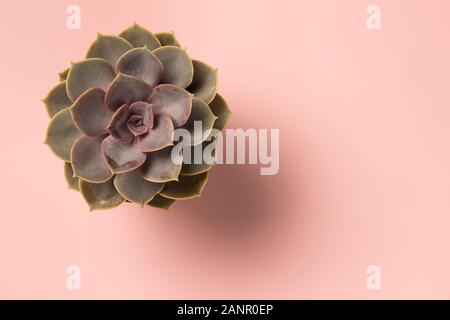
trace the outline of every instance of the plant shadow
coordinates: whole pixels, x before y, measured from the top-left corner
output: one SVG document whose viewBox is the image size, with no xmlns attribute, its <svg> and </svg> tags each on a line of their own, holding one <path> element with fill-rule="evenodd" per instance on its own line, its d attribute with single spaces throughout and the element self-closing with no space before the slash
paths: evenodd
<svg viewBox="0 0 450 320">
<path fill-rule="evenodd" d="M 258 262 L 264 262 L 266 266 L 269 259 L 274 263 L 291 250 L 292 244 L 289 240 L 296 232 L 298 216 L 294 211 L 295 203 L 301 201 L 301 187 L 293 181 L 290 168 L 284 168 L 284 165 L 289 166 L 292 161 L 283 161 L 290 156 L 280 149 L 280 170 L 276 175 L 268 176 L 260 175 L 260 165 L 218 165 L 210 170 L 208 182 L 200 198 L 183 201 L 177 201 L 166 215 L 161 216 L 151 222 L 159 225 L 152 229 L 157 231 L 163 236 L 169 234 L 170 238 L 165 244 L 175 255 L 186 255 L 185 261 L 192 259 L 199 259 L 224 266 L 242 268 L 246 265 L 253 269 Z M 148 211 L 156 209 L 148 207 Z M 232 261 L 239 261 L 238 265 Z M 148 215 L 154 215 L 154 211 Z"/>
</svg>

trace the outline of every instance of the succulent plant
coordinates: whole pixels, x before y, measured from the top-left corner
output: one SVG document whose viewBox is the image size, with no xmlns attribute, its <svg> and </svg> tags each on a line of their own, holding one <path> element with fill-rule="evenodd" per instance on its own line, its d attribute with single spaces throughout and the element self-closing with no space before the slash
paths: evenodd
<svg viewBox="0 0 450 320">
<path fill-rule="evenodd" d="M 194 128 L 194 121 L 201 121 L 203 133 L 200 138 L 190 141 L 191 148 L 203 148 L 215 141 L 208 136 L 212 128 L 222 130 L 225 126 L 230 112 L 224 99 L 216 92 L 217 70 L 198 60 L 192 60 L 180 46 L 173 33 L 159 33 L 155 34 L 135 24 L 116 36 L 99 34 L 90 47 L 84 60 L 71 64 L 69 68 L 60 73 L 60 81 L 48 94 L 44 100 L 48 114 L 51 118 L 46 135 L 46 142 L 52 151 L 64 161 L 64 172 L 69 187 L 80 191 L 91 210 L 113 208 L 126 201 L 168 209 L 176 200 L 189 199 L 200 195 L 206 183 L 208 171 L 213 165 L 189 163 L 180 151 L 178 163 L 171 160 L 172 149 L 177 142 L 172 140 L 174 129 L 182 128 L 192 132 Z"/>
</svg>

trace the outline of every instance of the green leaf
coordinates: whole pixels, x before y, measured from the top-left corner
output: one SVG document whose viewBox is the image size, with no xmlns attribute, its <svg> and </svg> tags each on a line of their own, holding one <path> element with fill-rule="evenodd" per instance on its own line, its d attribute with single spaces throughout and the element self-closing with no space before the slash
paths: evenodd
<svg viewBox="0 0 450 320">
<path fill-rule="evenodd" d="M 47 129 L 45 142 L 50 148 L 57 156 L 65 161 L 70 161 L 70 152 L 73 145 L 82 135 L 82 134 L 73 122 L 70 110 L 66 108 L 58 112 L 51 120 Z"/>
<path fill-rule="evenodd" d="M 166 183 L 166 184 L 163 190 L 160 194 L 165 197 L 177 200 L 178 199 L 188 199 L 198 197 L 200 196 L 206 184 L 207 180 L 208 173 L 206 172 L 197 175 L 187 176 L 179 175 L 179 181 L 173 181 Z"/>
<path fill-rule="evenodd" d="M 215 96 L 217 87 L 218 75 L 218 71 L 210 66 L 200 61 L 196 60 L 192 60 L 193 65 L 194 69 L 194 74 L 193 79 L 191 85 L 186 89 L 192 93 L 198 98 L 202 100 L 208 104 L 212 101 Z"/>
<path fill-rule="evenodd" d="M 74 174 L 71 163 L 67 162 L 64 162 L 64 172 L 65 178 L 69 188 L 74 190 L 79 191 L 79 179 L 78 177 L 74 177 Z"/>
<path fill-rule="evenodd" d="M 68 74 L 66 86 L 68 96 L 72 101 L 76 101 L 79 96 L 91 88 L 99 88 L 106 91 L 112 81 L 115 77 L 115 72 L 111 65 L 105 60 L 97 58 L 93 58 L 91 59 L 86 59 L 76 63 L 73 63 Z"/>
<path fill-rule="evenodd" d="M 192 62 L 185 50 L 175 46 L 163 46 L 152 51 L 155 55 L 163 65 L 164 67 L 163 75 L 160 83 L 164 83 L 173 84 L 185 89 L 187 87 L 192 83 L 194 71 Z"/>
<path fill-rule="evenodd" d="M 162 33 L 156 33 L 155 35 L 161 44 L 161 46 L 180 46 L 180 44 L 176 38 L 174 33 L 164 32 L 160 32 Z"/>
<path fill-rule="evenodd" d="M 43 100 L 46 107 L 47 112 L 51 118 L 57 113 L 62 110 L 71 106 L 72 102 L 68 96 L 66 90 L 66 81 L 62 81 L 53 88 L 52 88 L 48 94 Z"/>
<path fill-rule="evenodd" d="M 117 192 L 112 179 L 109 180 L 103 183 L 92 183 L 84 181 L 80 179 L 79 184 L 80 190 L 90 209 L 90 211 L 97 210 L 101 210 L 110 209 L 118 206 L 126 200 Z"/>
<path fill-rule="evenodd" d="M 165 198 L 159 194 L 158 193 L 149 203 L 148 201 L 147 205 L 158 208 L 168 210 L 175 201 L 174 199 Z"/>
<path fill-rule="evenodd" d="M 124 53 L 133 48 L 133 47 L 128 41 L 121 37 L 108 35 L 104 35 L 98 34 L 97 39 L 94 41 L 89 49 L 86 58 L 100 58 L 105 60 L 109 62 L 113 68 L 115 66 L 117 61 Z"/>
<path fill-rule="evenodd" d="M 143 178 L 141 169 L 137 169 L 129 172 L 117 175 L 114 180 L 114 184 L 118 192 L 126 199 L 130 201 L 143 205 L 151 200 L 161 191 L 165 184 L 159 183 L 149 182 Z"/>
<path fill-rule="evenodd" d="M 157 37 L 151 32 L 135 23 L 133 25 L 122 32 L 119 36 L 125 39 L 135 47 L 142 47 L 146 46 L 150 50 L 156 49 L 161 46 L 161 45 Z"/>
</svg>

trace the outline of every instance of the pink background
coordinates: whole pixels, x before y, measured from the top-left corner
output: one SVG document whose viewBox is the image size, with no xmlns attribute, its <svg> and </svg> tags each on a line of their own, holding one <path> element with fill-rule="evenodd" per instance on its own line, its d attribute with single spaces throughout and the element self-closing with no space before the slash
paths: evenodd
<svg viewBox="0 0 450 320">
<path fill-rule="evenodd" d="M 2 144 L 0 191 L 2 202 L 0 217 L 0 298 L 384 298 L 450 298 L 450 79 L 449 2 L 421 0 L 269 1 L 191 0 L 99 1 L 75 0 L 82 13 L 82 29 L 73 31 L 66 29 L 67 1 L 12 1 L 2 5 L 0 23 L 2 50 L 0 62 L 3 105 L 0 109 Z M 229 127 L 281 129 L 281 167 L 277 176 L 259 176 L 257 166 L 221 166 L 213 169 L 202 199 L 176 204 L 169 213 L 150 208 L 126 205 L 108 212 L 91 213 L 78 193 L 66 189 L 62 164 L 42 142 L 49 119 L 40 100 L 57 81 L 57 72 L 83 57 L 97 31 L 115 35 L 135 21 L 154 31 L 173 31 L 191 55 L 219 68 L 220 89 L 234 113 Z M 366 8 L 374 2 L 382 8 L 382 31 L 371 31 L 366 28 Z M 382 290 L 366 289 L 366 267 L 373 264 L 382 267 Z M 66 267 L 72 264 L 81 266 L 81 291 L 66 289 Z"/>
</svg>

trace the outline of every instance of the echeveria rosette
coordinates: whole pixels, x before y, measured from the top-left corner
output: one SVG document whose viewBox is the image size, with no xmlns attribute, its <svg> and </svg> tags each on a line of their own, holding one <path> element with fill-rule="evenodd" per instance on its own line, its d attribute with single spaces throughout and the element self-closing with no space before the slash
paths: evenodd
<svg viewBox="0 0 450 320">
<path fill-rule="evenodd" d="M 201 139 L 192 139 L 190 148 L 206 148 L 215 142 L 208 134 L 212 128 L 222 130 L 225 126 L 230 112 L 224 99 L 216 93 L 217 79 L 217 70 L 200 61 L 192 60 L 180 46 L 173 33 L 159 33 L 155 34 L 135 24 L 117 36 L 99 35 L 89 49 L 85 59 L 71 64 L 69 68 L 60 73 L 60 82 L 52 89 L 44 100 L 51 120 L 47 131 L 46 142 L 54 153 L 65 161 L 64 172 L 69 187 L 80 191 L 92 210 L 113 208 L 124 202 L 133 202 L 167 209 L 176 201 L 200 196 L 205 185 L 211 164 L 188 164 L 185 154 L 179 153 L 179 162 L 174 162 L 171 157 L 172 149 L 177 142 L 172 140 L 174 130 L 182 128 L 193 133 L 194 121 L 201 121 L 204 133 Z"/>
</svg>

